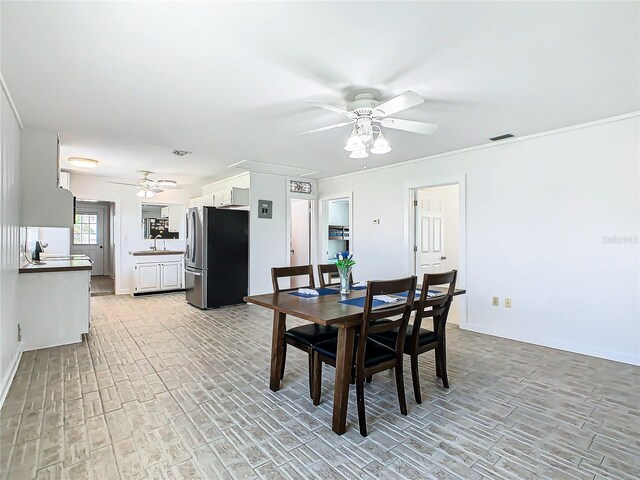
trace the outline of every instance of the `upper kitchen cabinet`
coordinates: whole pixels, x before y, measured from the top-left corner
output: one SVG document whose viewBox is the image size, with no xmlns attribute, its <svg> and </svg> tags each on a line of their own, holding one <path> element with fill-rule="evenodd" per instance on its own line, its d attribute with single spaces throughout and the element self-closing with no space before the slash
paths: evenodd
<svg viewBox="0 0 640 480">
<path fill-rule="evenodd" d="M 21 175 L 22 193 L 21 224 L 27 226 L 73 228 L 73 205 L 74 201 L 72 193 L 65 189 L 59 187 L 59 143 L 58 134 L 54 131 L 28 127 L 22 131 L 21 150 Z"/>
</svg>

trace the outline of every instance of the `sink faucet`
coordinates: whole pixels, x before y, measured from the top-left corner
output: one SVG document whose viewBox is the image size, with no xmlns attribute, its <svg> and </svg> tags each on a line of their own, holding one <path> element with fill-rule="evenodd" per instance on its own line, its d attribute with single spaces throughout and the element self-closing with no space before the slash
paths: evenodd
<svg viewBox="0 0 640 480">
<path fill-rule="evenodd" d="M 159 233 L 153 240 L 153 245 L 150 246 L 150 249 L 153 250 L 157 250 L 157 239 L 162 237 L 161 236 Z"/>
</svg>

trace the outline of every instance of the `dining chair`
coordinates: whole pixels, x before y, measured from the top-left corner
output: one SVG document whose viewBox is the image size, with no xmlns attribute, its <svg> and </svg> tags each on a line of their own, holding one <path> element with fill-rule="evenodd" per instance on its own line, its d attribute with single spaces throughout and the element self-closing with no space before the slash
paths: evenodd
<svg viewBox="0 0 640 480">
<path fill-rule="evenodd" d="M 364 390 L 365 380 L 376 373 L 394 368 L 398 399 L 401 413 L 407 416 L 407 410 L 403 377 L 403 351 L 405 331 L 411 314 L 415 294 L 417 278 L 413 276 L 395 280 L 368 282 L 363 316 L 358 335 L 353 365 L 356 388 L 359 425 L 361 436 L 367 436 Z M 322 364 L 327 363 L 335 368 L 337 359 L 337 338 L 315 344 L 312 348 L 313 354 L 313 379 L 312 396 L 314 405 L 319 405 L 321 394 Z M 374 308 L 374 297 L 378 295 L 389 295 L 407 292 L 406 299 Z M 371 339 L 370 335 L 386 332 L 390 330 L 397 330 L 396 345 L 388 346 Z M 377 323 L 377 319 L 388 318 L 387 322 Z M 397 317 L 389 320 L 388 317 Z"/>
<path fill-rule="evenodd" d="M 285 331 L 282 361 L 282 366 L 279 378 L 283 379 L 286 360 L 286 356 L 287 344 L 306 352 L 308 356 L 308 368 L 310 396 L 312 396 L 312 386 L 313 358 L 311 348 L 314 344 L 334 338 L 337 338 L 338 331 L 337 327 L 331 326 L 324 326 L 313 323 L 311 323 L 289 329 Z M 282 267 L 275 267 L 271 268 L 273 289 L 274 293 L 278 294 L 284 292 L 289 292 L 296 291 L 300 288 L 309 288 L 314 289 L 315 285 L 312 265 L 306 265 L 304 266 Z M 307 286 L 281 289 L 278 280 L 281 278 L 289 278 L 301 276 L 306 277 Z"/>
<path fill-rule="evenodd" d="M 441 378 L 444 388 L 449 388 L 446 363 L 446 324 L 455 289 L 457 274 L 456 269 L 449 272 L 434 274 L 424 274 L 418 306 L 413 323 L 407 326 L 404 336 L 404 353 L 410 356 L 412 377 L 415 399 L 418 404 L 422 403 L 421 396 L 418 363 L 418 355 L 435 349 L 435 364 L 437 377 Z M 395 345 L 400 332 L 399 328 L 395 328 L 386 332 L 378 333 L 373 336 L 375 340 L 388 346 Z M 441 295 L 429 297 L 429 288 L 446 286 L 446 292 Z M 433 330 L 422 328 L 422 321 L 427 318 L 433 318 Z"/>
<path fill-rule="evenodd" d="M 326 287 L 340 284 L 340 280 L 337 265 L 335 264 L 318 264 L 318 271 L 321 288 L 326 288 Z M 352 274 L 349 279 L 350 283 L 354 284 Z M 327 275 L 328 281 L 325 281 L 325 275 Z M 334 277 L 337 281 L 333 281 Z"/>
</svg>

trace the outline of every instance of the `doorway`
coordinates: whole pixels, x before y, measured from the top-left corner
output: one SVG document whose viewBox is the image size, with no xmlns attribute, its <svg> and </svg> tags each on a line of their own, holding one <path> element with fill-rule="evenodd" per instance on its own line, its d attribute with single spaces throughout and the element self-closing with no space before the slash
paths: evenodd
<svg viewBox="0 0 640 480">
<path fill-rule="evenodd" d="M 92 295 L 115 294 L 114 267 L 114 249 L 115 245 L 114 228 L 115 206 L 114 202 L 90 201 L 77 201 L 74 222 L 74 227 L 71 237 L 71 254 L 85 254 L 92 260 L 93 264 L 91 273 L 92 277 Z"/>
<path fill-rule="evenodd" d="M 310 265 L 311 261 L 311 201 L 306 199 L 292 198 L 290 200 L 291 228 L 290 229 L 290 266 Z M 290 288 L 306 286 L 306 280 L 302 277 L 293 277 L 290 281 Z"/>
<path fill-rule="evenodd" d="M 352 215 L 352 194 L 348 194 L 329 198 L 322 199 L 321 204 L 321 221 L 320 236 L 321 254 L 319 263 L 334 263 L 336 260 L 336 253 L 343 251 L 351 251 L 353 244 Z"/>
<path fill-rule="evenodd" d="M 414 271 L 420 282 L 424 274 L 446 272 L 454 269 L 460 271 L 460 231 L 460 186 L 456 184 L 416 188 L 413 195 Z M 459 324 L 459 302 L 454 301 L 448 317 L 451 323 Z M 462 280 L 459 274 L 458 283 Z"/>
</svg>

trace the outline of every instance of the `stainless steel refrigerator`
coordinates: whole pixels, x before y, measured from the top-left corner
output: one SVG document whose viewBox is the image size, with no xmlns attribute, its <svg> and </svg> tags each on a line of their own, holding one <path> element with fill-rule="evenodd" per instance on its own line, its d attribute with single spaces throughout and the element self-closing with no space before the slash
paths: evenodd
<svg viewBox="0 0 640 480">
<path fill-rule="evenodd" d="M 216 308 L 221 306 L 241 303 L 248 290 L 248 233 L 249 211 L 238 210 L 218 209 L 213 207 L 194 207 L 187 210 L 185 264 L 186 298 L 189 303 L 200 308 Z"/>
</svg>

